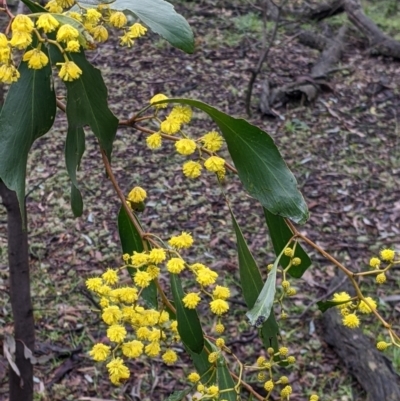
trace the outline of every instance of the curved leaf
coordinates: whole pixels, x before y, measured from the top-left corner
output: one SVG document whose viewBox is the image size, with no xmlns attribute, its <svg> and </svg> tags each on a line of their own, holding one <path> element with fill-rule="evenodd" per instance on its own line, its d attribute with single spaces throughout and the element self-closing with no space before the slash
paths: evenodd
<svg viewBox="0 0 400 401">
<path fill-rule="evenodd" d="M 335 301 L 330 300 L 326 301 L 321 301 L 317 302 L 318 309 L 322 312 L 324 312 L 329 309 L 333 307 L 351 302 L 353 300 L 341 301 Z"/>
<path fill-rule="evenodd" d="M 76 171 L 79 167 L 85 148 L 85 134 L 82 127 L 76 127 L 75 129 L 69 126 L 65 145 L 65 156 L 67 171 L 72 182 L 71 185 L 71 205 L 74 215 L 77 217 L 81 216 L 83 211 L 83 202 L 81 194 L 78 188 L 78 185 L 76 177 Z"/>
<path fill-rule="evenodd" d="M 276 256 L 278 256 L 289 241 L 293 235 L 285 220 L 280 216 L 274 215 L 264 208 L 264 212 L 270 235 Z M 293 277 L 300 278 L 311 265 L 311 261 L 308 255 L 298 242 L 295 249 L 294 257 L 297 257 L 301 259 L 300 265 L 291 267 L 288 272 Z M 283 254 L 280 260 L 280 265 L 285 268 L 291 259 Z"/>
<path fill-rule="evenodd" d="M 40 70 L 29 69 L 26 62 L 21 62 L 18 70 L 20 74 L 19 80 L 11 85 L 0 114 L 0 177 L 8 188 L 16 192 L 19 202 L 22 215 L 24 217 L 25 178 L 28 153 L 34 141 L 49 131 L 53 124 L 56 112 L 56 100 L 52 82 L 50 63 Z M 47 54 L 47 49 L 43 46 L 42 51 Z"/>
<path fill-rule="evenodd" d="M 171 288 L 176 309 L 176 313 L 178 324 L 178 331 L 184 345 L 193 352 L 197 354 L 201 353 L 204 347 L 204 338 L 202 329 L 198 315 L 195 309 L 189 309 L 185 307 L 182 301 L 184 295 L 180 278 L 177 274 L 170 274 Z"/>
<path fill-rule="evenodd" d="M 133 254 L 134 251 L 139 252 L 143 252 L 144 250 L 143 244 L 140 235 L 126 213 L 125 209 L 121 206 L 118 216 L 118 230 L 122 248 L 123 253 Z M 142 297 L 150 307 L 154 308 L 158 308 L 157 295 L 157 289 L 155 283 L 151 282 L 149 286 L 143 289 L 142 293 Z M 128 270 L 131 276 L 136 272 L 136 270 L 128 266 Z"/>
<path fill-rule="evenodd" d="M 234 388 L 235 384 L 227 366 L 225 359 L 222 355 L 219 354 L 217 362 L 217 383 L 220 393 L 219 400 L 236 401 L 238 396 Z"/>
<path fill-rule="evenodd" d="M 239 178 L 250 195 L 257 199 L 270 212 L 290 219 L 298 223 L 304 223 L 309 217 L 307 206 L 302 195 L 298 189 L 296 179 L 284 161 L 271 137 L 265 132 L 243 119 L 236 119 L 202 102 L 188 99 L 169 99 L 156 103 L 183 103 L 201 109 L 209 115 L 219 127 L 224 137 L 234 164 L 238 171 Z"/>
<path fill-rule="evenodd" d="M 168 41 L 172 45 L 188 53 L 193 53 L 194 49 L 194 40 L 193 33 L 185 18 L 175 11 L 173 5 L 163 0 L 117 0 L 109 6 L 112 10 L 128 11 L 134 13 L 137 17 L 153 31 L 157 33 Z"/>
<path fill-rule="evenodd" d="M 236 235 L 239 261 L 240 282 L 246 304 L 249 309 L 253 308 L 263 288 L 263 282 L 261 274 L 257 265 L 249 249 L 238 224 L 231 209 L 230 211 Z M 270 312 L 269 316 L 258 317 L 255 319 L 253 324 L 257 327 L 261 327 L 260 335 L 264 344 L 265 348 L 272 347 L 276 350 L 278 349 L 278 341 L 277 337 L 279 330 L 274 314 Z"/>
</svg>

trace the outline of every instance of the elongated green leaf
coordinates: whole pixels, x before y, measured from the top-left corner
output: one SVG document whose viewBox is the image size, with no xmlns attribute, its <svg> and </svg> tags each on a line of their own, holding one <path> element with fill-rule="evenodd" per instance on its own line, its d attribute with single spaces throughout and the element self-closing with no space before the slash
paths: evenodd
<svg viewBox="0 0 400 401">
<path fill-rule="evenodd" d="M 272 311 L 275 296 L 276 288 L 276 278 L 277 268 L 279 263 L 279 259 L 277 258 L 274 263 L 273 267 L 269 273 L 267 280 L 264 285 L 262 290 L 257 299 L 252 309 L 246 313 L 247 318 L 248 317 L 251 324 L 257 327 L 259 327 L 267 320 L 270 315 Z"/>
<path fill-rule="evenodd" d="M 283 218 L 273 214 L 264 208 L 264 212 L 269 231 L 276 256 L 279 255 L 291 238 L 293 234 Z M 300 244 L 297 244 L 295 251 L 294 257 L 297 257 L 301 259 L 300 265 L 292 266 L 288 271 L 290 275 L 296 278 L 300 278 L 311 264 L 311 260 Z M 285 268 L 291 259 L 283 254 L 280 260 L 281 266 Z"/>
<path fill-rule="evenodd" d="M 349 301 L 321 301 L 317 302 L 317 305 L 320 311 L 323 312 L 333 307 L 351 302 L 351 300 Z"/>
<path fill-rule="evenodd" d="M 109 6 L 114 10 L 126 11 L 134 13 L 137 17 L 153 31 L 157 33 L 168 41 L 172 45 L 188 53 L 193 53 L 194 49 L 194 40 L 193 33 L 185 18 L 175 11 L 173 5 L 163 0 L 117 0 Z"/>
<path fill-rule="evenodd" d="M 76 177 L 76 171 L 79 167 L 85 148 L 85 134 L 82 127 L 73 128 L 69 127 L 65 145 L 65 156 L 67 171 L 72 182 L 71 185 L 71 205 L 74 215 L 77 217 L 81 216 L 83 211 L 83 202 L 81 194 L 78 187 L 78 183 Z"/>
<path fill-rule="evenodd" d="M 251 309 L 255 304 L 259 295 L 263 288 L 263 282 L 261 274 L 244 238 L 241 230 L 233 214 L 232 210 L 230 210 L 235 231 L 237 240 L 240 280 L 244 298 L 248 308 Z M 255 319 L 256 327 L 261 327 L 260 335 L 266 348 L 273 347 L 276 351 L 278 348 L 278 341 L 277 337 L 279 330 L 274 314 L 270 312 L 269 316 L 264 316 L 264 318 Z"/>
<path fill-rule="evenodd" d="M 34 2 L 30 0 L 20 0 L 34 13 L 48 12 L 45 8 L 38 3 Z"/>
<path fill-rule="evenodd" d="M 232 377 L 226 364 L 225 358 L 220 354 L 217 361 L 217 383 L 220 393 L 219 400 L 236 401 L 238 395 L 234 389 L 235 383 Z"/>
<path fill-rule="evenodd" d="M 29 69 L 26 62 L 21 62 L 19 69 L 20 76 L 19 80 L 11 85 L 0 115 L 0 177 L 9 189 L 16 191 L 22 215 L 24 216 L 25 178 L 28 153 L 34 141 L 49 131 L 54 122 L 56 111 L 56 103 L 55 94 L 52 83 L 50 64 L 40 70 Z M 47 50 L 43 46 L 42 51 L 47 54 Z"/>
<path fill-rule="evenodd" d="M 201 382 L 206 383 L 215 384 L 216 380 L 215 371 L 214 367 L 208 360 L 208 356 L 210 352 L 216 351 L 211 343 L 205 338 L 205 342 L 203 350 L 199 354 L 192 352 L 188 347 L 184 347 L 190 356 L 192 360 L 196 370 L 201 377 Z"/>
<path fill-rule="evenodd" d="M 185 390 L 179 391 L 174 392 L 170 395 L 163 401 L 181 401 L 187 398 L 185 398 L 192 390 L 193 392 L 193 386 Z"/>
<path fill-rule="evenodd" d="M 178 331 L 182 341 L 186 347 L 195 353 L 200 354 L 204 347 L 204 338 L 202 329 L 198 315 L 195 309 L 189 309 L 184 306 L 182 300 L 185 295 L 182 286 L 181 281 L 179 276 L 175 274 L 170 274 L 171 288 L 175 305 L 178 324 Z"/>
<path fill-rule="evenodd" d="M 174 102 L 186 104 L 200 109 L 207 113 L 219 127 L 226 141 L 230 155 L 238 171 L 238 175 L 246 190 L 255 198 L 270 212 L 290 219 L 298 223 L 303 223 L 307 220 L 309 215 L 306 203 L 298 189 L 296 180 L 284 161 L 271 137 L 265 132 L 243 119 L 236 119 L 202 102 L 188 99 L 169 99 L 158 103 Z"/>
<path fill-rule="evenodd" d="M 132 255 L 134 251 L 139 252 L 143 252 L 144 250 L 143 244 L 140 235 L 131 221 L 128 216 L 125 210 L 121 206 L 118 216 L 118 227 L 119 235 L 123 252 Z M 157 290 L 156 286 L 153 281 L 152 283 L 142 291 L 142 297 L 150 307 L 154 308 L 158 308 L 157 295 Z M 134 274 L 136 270 L 132 268 L 127 268 L 131 276 Z"/>
</svg>

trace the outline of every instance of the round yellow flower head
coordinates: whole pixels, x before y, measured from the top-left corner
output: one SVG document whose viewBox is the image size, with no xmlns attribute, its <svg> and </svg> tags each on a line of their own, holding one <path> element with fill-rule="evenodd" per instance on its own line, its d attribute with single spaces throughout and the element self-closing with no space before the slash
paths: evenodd
<svg viewBox="0 0 400 401">
<path fill-rule="evenodd" d="M 147 30 L 143 25 L 139 23 L 136 23 L 132 25 L 129 30 L 131 35 L 134 37 L 132 38 L 137 38 L 142 36 L 146 34 Z"/>
<path fill-rule="evenodd" d="M 281 284 L 283 289 L 286 290 L 290 287 L 290 282 L 286 280 L 283 280 Z"/>
<path fill-rule="evenodd" d="M 124 13 L 120 11 L 116 11 L 111 14 L 109 21 L 110 25 L 111 25 L 117 28 L 121 28 L 125 26 L 127 23 L 127 18 Z"/>
<path fill-rule="evenodd" d="M 288 256 L 289 257 L 293 257 L 294 253 L 293 249 L 289 247 L 286 247 L 284 250 L 284 255 Z"/>
<path fill-rule="evenodd" d="M 58 4 L 56 0 L 51 0 L 45 5 L 45 9 L 46 9 L 51 13 L 58 13 L 58 14 L 63 12 L 63 8 Z"/>
<path fill-rule="evenodd" d="M 150 104 L 157 108 L 165 108 L 169 105 L 166 103 L 155 105 L 153 104 L 155 103 L 164 100 L 168 99 L 168 97 L 166 95 L 162 94 L 157 94 L 150 99 Z"/>
<path fill-rule="evenodd" d="M 148 264 L 149 260 L 149 255 L 144 252 L 137 252 L 135 250 L 131 258 L 131 262 L 133 266 L 138 268 L 143 266 L 144 265 Z"/>
<path fill-rule="evenodd" d="M 220 316 L 221 315 L 225 313 L 229 310 L 229 306 L 227 302 L 225 300 L 217 299 L 210 302 L 210 308 L 213 313 Z"/>
<path fill-rule="evenodd" d="M 224 171 L 225 167 L 225 160 L 219 157 L 215 156 L 212 156 L 206 160 L 204 164 L 205 168 L 209 171 L 218 173 L 216 172 Z"/>
<path fill-rule="evenodd" d="M 393 261 L 393 260 L 395 256 L 395 251 L 385 248 L 387 249 L 383 249 L 380 253 L 380 256 L 383 261 L 385 261 L 389 262 Z"/>
<path fill-rule="evenodd" d="M 312 396 L 311 394 L 309 401 L 319 401 L 319 396 L 314 394 Z"/>
<path fill-rule="evenodd" d="M 201 299 L 198 293 L 188 293 L 182 300 L 183 303 L 186 308 L 191 309 L 195 309 L 199 303 Z"/>
<path fill-rule="evenodd" d="M 379 268 L 381 262 L 379 258 L 375 257 L 372 257 L 370 260 L 369 264 L 371 268 L 377 268 L 375 269 Z"/>
<path fill-rule="evenodd" d="M 146 140 L 147 146 L 152 150 L 160 148 L 162 144 L 162 138 L 160 133 L 155 133 L 150 135 L 146 138 Z"/>
<path fill-rule="evenodd" d="M 204 148 L 212 152 L 216 152 L 219 151 L 222 146 L 223 142 L 223 138 L 215 131 L 210 131 L 201 138 Z"/>
<path fill-rule="evenodd" d="M 75 3 L 75 0 L 56 0 L 57 4 L 64 9 L 72 7 Z"/>
<path fill-rule="evenodd" d="M 359 327 L 360 322 L 359 319 L 355 313 L 350 313 L 343 317 L 342 322 L 344 326 L 351 328 L 355 328 Z"/>
<path fill-rule="evenodd" d="M 7 63 L 10 61 L 11 51 L 9 47 L 8 46 L 6 47 L 0 47 L 0 63 Z"/>
<path fill-rule="evenodd" d="M 57 36 L 56 37 L 58 42 L 68 42 L 68 41 L 77 39 L 79 36 L 79 31 L 75 28 L 68 24 L 66 24 L 61 26 L 57 32 Z"/>
<path fill-rule="evenodd" d="M 188 378 L 189 381 L 193 383 L 197 383 L 200 379 L 200 375 L 198 373 L 194 372 L 193 372 L 189 374 L 187 378 Z"/>
<path fill-rule="evenodd" d="M 107 336 L 110 340 L 110 341 L 119 343 L 123 341 L 125 338 L 127 334 L 125 327 L 121 325 L 115 324 L 110 326 L 107 330 Z"/>
<path fill-rule="evenodd" d="M 296 257 L 292 259 L 292 264 L 293 266 L 297 266 L 301 264 L 301 259 L 298 257 Z"/>
<path fill-rule="evenodd" d="M 167 269 L 170 273 L 175 274 L 179 274 L 185 267 L 184 260 L 180 258 L 171 258 L 167 263 Z"/>
<path fill-rule="evenodd" d="M 13 31 L 12 37 L 10 41 L 11 46 L 16 48 L 20 50 L 23 50 L 27 48 L 32 42 L 32 37 L 31 33 L 20 31 Z"/>
<path fill-rule="evenodd" d="M 162 359 L 166 365 L 173 365 L 177 360 L 178 358 L 176 352 L 172 350 L 168 350 L 162 355 Z"/>
<path fill-rule="evenodd" d="M 7 37 L 4 33 L 0 33 L 0 47 L 7 47 L 8 45 L 8 41 Z"/>
<path fill-rule="evenodd" d="M 80 45 L 78 41 L 76 40 L 72 40 L 67 42 L 67 45 L 65 49 L 68 52 L 79 52 L 80 50 Z"/>
<path fill-rule="evenodd" d="M 221 299 L 225 300 L 230 297 L 230 292 L 229 288 L 222 286 L 217 285 L 214 290 L 212 294 L 215 299 Z"/>
<path fill-rule="evenodd" d="M 192 110 L 190 106 L 184 105 L 177 105 L 175 106 L 174 106 L 169 116 L 169 117 L 173 118 L 177 120 L 182 124 L 187 124 L 191 121 L 192 115 Z"/>
<path fill-rule="evenodd" d="M 87 288 L 92 291 L 97 291 L 103 284 L 103 282 L 101 278 L 97 277 L 93 278 L 91 278 L 87 279 L 85 283 Z"/>
<path fill-rule="evenodd" d="M 297 290 L 295 288 L 291 287 L 286 290 L 286 295 L 290 297 L 291 296 L 295 296 L 297 294 Z"/>
<path fill-rule="evenodd" d="M 65 81 L 72 81 L 78 79 L 82 73 L 82 71 L 73 61 L 69 61 L 64 63 L 57 63 L 61 65 L 61 68 L 59 74 L 60 78 Z"/>
<path fill-rule="evenodd" d="M 80 22 L 83 22 L 83 19 L 82 14 L 81 14 L 77 12 L 73 12 L 71 11 L 66 14 L 69 16 L 69 17 L 74 19 Z"/>
<path fill-rule="evenodd" d="M 145 348 L 145 354 L 151 357 L 155 357 L 159 355 L 161 351 L 160 343 L 157 341 L 151 341 Z"/>
<path fill-rule="evenodd" d="M 118 271 L 109 268 L 106 272 L 102 274 L 102 278 L 106 284 L 111 285 L 113 285 L 117 283 L 118 281 Z"/>
<path fill-rule="evenodd" d="M 172 237 L 168 242 L 170 246 L 171 246 L 176 249 L 185 249 L 191 247 L 193 244 L 193 238 L 191 234 L 186 232 L 182 232 L 181 235 Z"/>
<path fill-rule="evenodd" d="M 287 362 L 290 364 L 294 364 L 296 361 L 295 357 L 293 356 L 288 356 L 287 358 Z"/>
<path fill-rule="evenodd" d="M 99 343 L 94 345 L 91 351 L 89 351 L 89 355 L 96 361 L 103 361 L 107 359 L 110 354 L 110 347 L 106 345 Z"/>
<path fill-rule="evenodd" d="M 262 367 L 264 363 L 266 360 L 267 359 L 263 356 L 262 356 L 258 357 L 258 358 L 256 362 L 257 366 Z"/>
<path fill-rule="evenodd" d="M 105 42 L 108 38 L 108 32 L 106 28 L 104 26 L 100 25 L 94 28 L 91 33 L 95 41 L 100 42 Z"/>
<path fill-rule="evenodd" d="M 280 393 L 282 398 L 287 397 L 289 397 L 292 392 L 292 387 L 288 385 L 284 387 L 281 391 L 281 393 Z"/>
<path fill-rule="evenodd" d="M 215 332 L 218 334 L 222 334 L 225 330 L 225 328 L 223 324 L 221 323 L 217 323 L 219 324 L 216 324 L 215 328 Z"/>
<path fill-rule="evenodd" d="M 142 202 L 146 199 L 147 195 L 146 191 L 143 188 L 139 187 L 134 187 L 130 192 L 128 195 L 128 196 L 127 200 L 133 203 L 138 203 Z"/>
<path fill-rule="evenodd" d="M 197 147 L 195 141 L 190 139 L 184 138 L 175 142 L 175 146 L 178 153 L 184 155 L 189 155 L 195 152 L 195 151 Z"/>
<path fill-rule="evenodd" d="M 137 286 L 141 288 L 145 288 L 149 286 L 152 280 L 152 278 L 150 274 L 145 271 L 137 271 L 137 272 L 134 277 L 134 282 Z"/>
<path fill-rule="evenodd" d="M 376 281 L 378 284 L 382 284 L 385 283 L 387 278 L 386 277 L 385 273 L 381 273 L 376 276 Z"/>
<path fill-rule="evenodd" d="M 376 346 L 379 351 L 383 351 L 387 348 L 392 345 L 391 343 L 387 343 L 384 341 L 379 341 Z"/>
<path fill-rule="evenodd" d="M 225 342 L 223 338 L 218 338 L 215 343 L 217 347 L 221 349 L 225 346 Z"/>
<path fill-rule="evenodd" d="M 137 358 L 142 355 L 143 351 L 144 345 L 141 341 L 135 340 L 128 342 L 122 344 L 122 352 L 126 357 L 131 358 Z"/>
<path fill-rule="evenodd" d="M 20 14 L 16 15 L 12 22 L 11 26 L 12 32 L 17 31 L 21 32 L 30 33 L 32 32 L 34 28 L 34 24 L 32 20 L 27 16 L 23 14 Z"/>
<path fill-rule="evenodd" d="M 151 263 L 158 264 L 163 262 L 166 258 L 166 254 L 164 249 L 156 248 L 155 248 L 151 250 L 149 254 L 149 259 Z"/>
<path fill-rule="evenodd" d="M 47 33 L 54 31 L 60 24 L 51 14 L 42 14 L 37 20 L 35 25 L 39 28 L 43 29 L 44 32 Z"/>
<path fill-rule="evenodd" d="M 279 352 L 280 356 L 287 356 L 289 351 L 287 347 L 281 347 L 280 349 L 279 347 Z"/>
<path fill-rule="evenodd" d="M 284 384 L 288 384 L 289 382 L 289 380 L 287 376 L 281 376 L 281 378 L 279 380 L 280 383 L 284 385 Z"/>
<path fill-rule="evenodd" d="M 338 302 L 350 301 L 351 299 L 350 295 L 346 292 L 342 292 L 340 293 L 335 293 L 333 297 L 333 301 Z M 343 309 L 347 307 L 348 305 L 348 303 L 342 303 L 344 304 L 337 305 L 335 306 L 339 309 Z"/>
<path fill-rule="evenodd" d="M 213 285 L 218 277 L 218 274 L 206 266 L 205 268 L 199 270 L 197 273 L 196 281 L 203 286 Z"/>
<path fill-rule="evenodd" d="M 23 61 L 27 61 L 28 63 L 28 67 L 34 69 L 40 69 L 44 67 L 48 64 L 49 61 L 47 56 L 41 51 L 37 49 L 33 49 L 33 50 L 28 51 L 24 54 L 23 59 Z"/>
<path fill-rule="evenodd" d="M 274 384 L 272 380 L 268 380 L 264 385 L 264 389 L 269 392 L 273 390 L 274 386 Z"/>
<path fill-rule="evenodd" d="M 163 121 L 160 125 L 160 129 L 163 133 L 172 135 L 175 134 L 180 131 L 181 127 L 181 125 L 180 121 L 174 118 L 168 117 L 167 119 Z"/>
<path fill-rule="evenodd" d="M 147 272 L 150 276 L 152 280 L 158 277 L 160 273 L 160 268 L 154 265 L 149 265 L 146 270 Z"/>
<path fill-rule="evenodd" d="M 182 171 L 183 169 L 183 173 L 186 177 L 191 178 L 193 179 L 198 177 L 201 175 L 201 171 L 202 167 L 200 163 L 193 161 L 189 161 L 183 164 L 183 166 Z"/>
<path fill-rule="evenodd" d="M 94 25 L 98 24 L 102 17 L 102 14 L 95 9 L 94 9 L 91 8 L 86 10 L 85 20 Z"/>
<path fill-rule="evenodd" d="M 126 46 L 129 48 L 133 46 L 134 45 L 134 41 L 130 33 L 128 32 L 127 32 L 122 36 L 120 38 L 120 45 L 122 46 Z"/>
<path fill-rule="evenodd" d="M 129 370 L 124 364 L 122 359 L 118 357 L 119 358 L 112 359 L 106 366 L 108 370 L 111 382 L 116 385 L 119 385 L 121 380 L 125 380 L 129 378 L 130 374 Z"/>
<path fill-rule="evenodd" d="M 105 308 L 102 314 L 102 318 L 104 322 L 108 325 L 114 325 L 118 323 L 122 318 L 122 313 L 118 306 L 114 305 L 112 305 Z"/>
<path fill-rule="evenodd" d="M 374 310 L 376 310 L 377 306 L 376 302 L 371 297 L 367 297 L 364 299 L 368 302 L 361 301 L 358 306 L 358 310 L 362 313 L 364 314 L 368 314 L 372 312 L 373 309 Z M 370 307 L 366 304 L 368 303 L 370 306 Z M 370 309 L 372 308 L 372 310 Z"/>
<path fill-rule="evenodd" d="M 208 356 L 208 361 L 211 363 L 215 363 L 217 361 L 218 357 L 218 352 L 211 352 Z"/>
<path fill-rule="evenodd" d="M 209 387 L 208 387 L 207 391 L 208 392 L 206 393 L 212 397 L 214 397 L 218 395 L 219 391 L 219 390 L 218 386 L 213 385 Z"/>
</svg>

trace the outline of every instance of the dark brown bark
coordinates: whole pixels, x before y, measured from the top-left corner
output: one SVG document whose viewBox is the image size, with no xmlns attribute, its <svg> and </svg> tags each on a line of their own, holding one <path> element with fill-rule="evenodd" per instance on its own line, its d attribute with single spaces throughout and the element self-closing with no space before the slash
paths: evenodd
<svg viewBox="0 0 400 401">
<path fill-rule="evenodd" d="M 359 0 L 345 0 L 345 10 L 351 22 L 366 36 L 369 41 L 371 54 L 378 55 L 388 56 L 400 59 L 400 42 L 393 39 L 384 34 L 373 21 L 364 14 L 361 4 Z"/>
<path fill-rule="evenodd" d="M 376 345 L 358 329 L 351 329 L 343 326 L 339 312 L 335 309 L 331 309 L 324 313 L 322 319 L 323 337 L 327 344 L 329 344 L 337 354 L 350 374 L 357 380 L 366 393 L 367 397 L 366 401 L 396 401 L 400 400 L 399 376 L 395 372 L 390 361 L 384 355 L 376 349 Z M 352 292 L 348 286 L 344 286 L 337 291 L 343 291 Z M 332 286 L 336 285 L 338 278 L 332 282 Z"/>
<path fill-rule="evenodd" d="M 320 4 L 316 7 L 310 10 L 306 13 L 305 17 L 312 20 L 319 21 L 323 20 L 323 19 L 331 17 L 340 13 L 344 12 L 344 0 L 331 0 L 331 1 Z"/>
<path fill-rule="evenodd" d="M 269 86 L 264 86 L 260 101 L 260 110 L 267 115 L 275 115 L 273 111 L 272 107 L 277 106 L 281 106 L 289 102 L 291 99 L 300 97 L 303 101 L 313 102 L 321 91 L 325 89 L 331 89 L 329 85 L 326 81 L 326 78 L 332 68 L 340 59 L 342 54 L 344 38 L 346 33 L 346 28 L 345 26 L 340 29 L 336 39 L 330 39 L 326 38 L 321 35 L 315 35 L 314 45 L 320 47 L 324 44 L 324 48 L 320 56 L 308 76 L 298 77 L 295 81 L 280 87 L 270 90 Z M 268 88 L 268 94 L 265 89 L 265 88 Z M 303 38 L 306 36 L 303 33 Z"/>
<path fill-rule="evenodd" d="M 21 216 L 18 200 L 15 192 L 10 190 L 0 180 L 0 195 L 7 212 L 8 248 L 8 256 L 10 275 L 9 286 L 10 284 L 10 295 L 14 324 L 14 335 L 16 344 L 15 363 L 19 370 L 20 376 L 9 366 L 9 375 L 10 401 L 32 401 L 33 397 L 33 367 L 30 360 L 25 358 L 24 351 L 25 346 L 33 352 L 34 348 L 34 326 L 33 311 L 30 293 L 30 282 L 27 233 L 23 228 L 23 222 Z"/>
</svg>

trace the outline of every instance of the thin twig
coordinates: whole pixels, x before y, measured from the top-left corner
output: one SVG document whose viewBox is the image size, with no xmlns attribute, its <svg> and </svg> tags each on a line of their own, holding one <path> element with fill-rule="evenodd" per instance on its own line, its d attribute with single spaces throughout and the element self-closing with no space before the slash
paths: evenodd
<svg viewBox="0 0 400 401">
<path fill-rule="evenodd" d="M 251 71 L 251 76 L 250 78 L 246 95 L 245 104 L 246 111 L 249 116 L 251 116 L 251 111 L 250 107 L 253 88 L 256 79 L 261 70 L 263 64 L 267 58 L 274 42 L 276 38 L 277 33 L 279 26 L 282 10 L 286 4 L 287 0 L 282 0 L 280 6 L 276 5 L 278 9 L 278 13 L 270 40 L 268 42 L 267 46 L 264 51 L 260 56 L 257 65 L 255 69 Z M 263 42 L 266 40 L 263 38 Z"/>
</svg>

